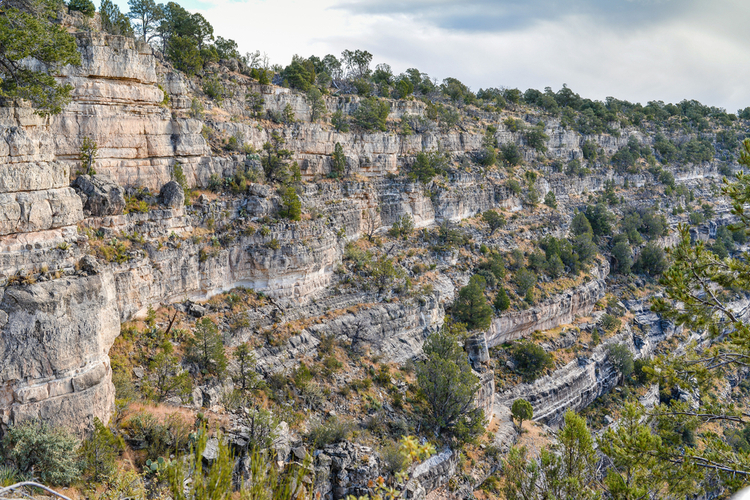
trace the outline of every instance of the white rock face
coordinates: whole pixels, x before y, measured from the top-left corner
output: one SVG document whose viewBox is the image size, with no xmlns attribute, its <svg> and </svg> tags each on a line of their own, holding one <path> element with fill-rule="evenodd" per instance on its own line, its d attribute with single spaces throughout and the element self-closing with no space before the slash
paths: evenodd
<svg viewBox="0 0 750 500">
<path fill-rule="evenodd" d="M 103 273 L 95 276 L 66 278 L 31 285 L 5 288 L 0 301 L 0 357 L 3 361 L 0 371 L 0 422 L 5 425 L 31 418 L 40 418 L 54 425 L 62 425 L 78 432 L 83 432 L 92 426 L 94 416 L 106 422 L 113 411 L 114 396 L 108 352 L 120 330 L 114 283 L 111 274 Z"/>
<path fill-rule="evenodd" d="M 577 315 L 584 316 L 590 313 L 597 301 L 604 297 L 606 285 L 603 279 L 596 279 L 558 295 L 527 310 L 508 313 L 493 319 L 490 329 L 487 333 L 487 344 L 492 347 L 528 336 L 536 330 L 542 331 L 551 329 L 564 324 L 572 323 Z"/>
</svg>

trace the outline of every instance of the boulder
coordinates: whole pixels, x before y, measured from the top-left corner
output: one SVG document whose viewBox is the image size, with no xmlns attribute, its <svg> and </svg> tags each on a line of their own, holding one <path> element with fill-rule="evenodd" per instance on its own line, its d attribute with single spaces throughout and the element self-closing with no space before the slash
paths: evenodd
<svg viewBox="0 0 750 500">
<path fill-rule="evenodd" d="M 208 465 L 212 465 L 217 459 L 219 454 L 219 442 L 218 438 L 214 437 L 207 440 L 205 448 L 202 454 L 202 458 Z"/>
<path fill-rule="evenodd" d="M 106 176 L 96 175 L 91 176 L 87 175 L 81 175 L 74 181 L 73 185 L 82 200 L 84 211 L 91 216 L 105 216 L 122 214 L 126 205 L 123 188 Z"/>
<path fill-rule="evenodd" d="M 183 188 L 175 181 L 170 181 L 161 188 L 159 196 L 159 201 L 161 204 L 171 208 L 179 208 L 185 205 L 185 196 Z"/>
</svg>

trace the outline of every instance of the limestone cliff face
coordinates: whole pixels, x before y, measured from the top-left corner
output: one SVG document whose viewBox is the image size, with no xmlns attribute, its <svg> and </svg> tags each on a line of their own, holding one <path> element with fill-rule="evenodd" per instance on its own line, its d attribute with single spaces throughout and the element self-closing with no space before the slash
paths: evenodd
<svg viewBox="0 0 750 500">
<path fill-rule="evenodd" d="M 670 338 L 681 330 L 649 310 L 648 301 L 632 301 L 625 305 L 634 313 L 636 330 L 631 331 L 627 329 L 594 348 L 589 356 L 579 358 L 556 370 L 548 376 L 543 377 L 531 383 L 524 383 L 499 391 L 495 399 L 497 406 L 509 408 L 514 400 L 522 398 L 530 402 L 534 409 L 534 420 L 553 426 L 561 425 L 566 409 L 579 410 L 589 405 L 598 397 L 610 391 L 617 385 L 621 376 L 609 358 L 609 346 L 622 343 L 632 352 L 635 359 L 647 357 L 653 353 L 658 343 Z"/>
<path fill-rule="evenodd" d="M 114 397 L 108 352 L 119 331 L 119 322 L 114 281 L 109 272 L 93 276 L 71 276 L 31 285 L 9 287 L 4 290 L 0 302 L 0 357 L 3 361 L 0 371 L 0 419 L 4 425 L 31 418 L 40 418 L 54 425 L 61 425 L 81 432 L 91 427 L 94 416 L 107 421 L 113 409 Z"/>
<path fill-rule="evenodd" d="M 74 225 L 83 219 L 81 200 L 69 185 L 69 168 L 55 158 L 51 134 L 44 129 L 41 118 L 33 114 L 31 108 L 0 108 L 0 236 L 23 233 L 32 233 Z"/>
<path fill-rule="evenodd" d="M 121 185 L 139 185 L 157 189 L 170 180 L 171 166 L 175 161 L 183 162 L 186 172 L 192 172 L 199 163 L 201 157 L 209 155 L 210 151 L 201 134 L 202 125 L 199 121 L 175 116 L 165 103 L 165 92 L 157 86 L 156 60 L 149 45 L 128 38 L 97 33 L 82 33 L 77 35 L 82 62 L 81 67 L 67 67 L 60 80 L 73 86 L 72 102 L 62 113 L 54 117 L 49 125 L 49 131 L 54 140 L 54 153 L 58 159 L 75 166 L 84 136 L 97 142 L 99 152 L 96 168 L 98 172 L 110 175 Z"/>
<path fill-rule="evenodd" d="M 288 305 L 284 318 L 321 316 L 322 303 L 337 311 L 355 305 L 368 305 L 306 329 L 281 348 L 258 350 L 259 367 L 268 373 L 292 368 L 299 357 L 313 353 L 324 331 L 393 361 L 404 361 L 419 353 L 425 337 L 442 324 L 444 302 L 452 297 L 455 285 L 451 282 L 419 303 L 384 303 L 364 294 L 345 297 L 332 294 L 313 304 L 333 281 L 347 241 L 387 229 L 404 214 L 412 217 L 417 228 L 468 218 L 492 208 L 523 209 L 521 198 L 505 187 L 508 172 L 453 170 L 449 177 L 423 185 L 400 175 L 421 151 L 442 151 L 457 160 L 472 156 L 482 145 L 484 130 L 473 126 L 446 132 L 433 123 L 411 136 L 387 132 L 337 132 L 327 124 L 309 124 L 309 105 L 302 94 L 273 86 L 235 85 L 220 107 L 203 96 L 197 83 L 157 62 L 148 46 L 123 37 L 91 33 L 78 33 L 83 65 L 64 69 L 58 78 L 74 87 L 71 104 L 55 118 L 41 118 L 22 105 L 0 108 L 0 280 L 49 267 L 64 277 L 29 285 L 6 287 L 0 294 L 0 414 L 4 424 L 35 416 L 82 430 L 97 416 L 106 421 L 114 400 L 107 354 L 122 320 L 128 320 L 158 304 L 205 298 L 237 286 L 248 286 Z M 259 168 L 257 157 L 235 153 L 212 151 L 203 135 L 233 136 L 259 150 L 275 131 L 283 136 L 306 181 L 300 189 L 304 212 L 312 217 L 297 224 L 258 222 L 277 213 L 280 197 L 268 186 L 254 185 L 231 201 L 201 201 L 189 207 L 170 206 L 139 213 L 92 216 L 84 213 L 80 196 L 71 188 L 83 139 L 92 138 L 100 148 L 95 169 L 124 187 L 145 187 L 156 193 L 171 179 L 175 163 L 180 162 L 190 186 L 206 187 L 213 176 L 230 177 L 239 168 Z M 573 321 L 574 316 L 588 314 L 604 292 L 605 270 L 598 278 L 531 308 L 495 319 L 485 341 L 492 346 Z M 107 269 L 96 275 L 79 274 L 75 266 L 94 246 L 89 228 L 108 239 L 127 232 L 145 240 L 124 262 L 103 264 Z M 626 144 L 630 129 L 617 138 L 609 135 L 583 137 L 551 120 L 545 126 L 549 158 L 579 159 L 583 140 L 592 140 L 609 154 Z M 549 172 L 536 183 L 542 195 L 551 189 L 560 198 L 603 189 L 606 179 L 622 185 L 626 178 L 610 173 L 582 178 Z M 266 111 L 278 112 L 290 105 L 298 121 L 287 126 L 251 117 L 245 103 L 245 92 L 261 93 Z M 597 369 L 570 367 L 570 395 L 580 389 L 579 401 L 588 401 Z M 351 176 L 342 182 L 319 181 L 329 173 L 335 144 L 343 144 Z M 426 106 L 418 101 L 391 101 L 391 119 L 426 116 Z M 361 103 L 358 97 L 325 97 L 328 109 L 353 113 Z M 196 227 L 207 227 L 210 219 L 222 232 L 221 242 L 188 238 Z M 496 139 L 524 145 L 523 134 L 509 131 L 500 121 Z M 492 380 L 484 373 L 481 407 L 492 408 Z M 188 111 L 194 98 L 205 102 L 206 118 Z M 498 116 L 471 109 L 474 116 L 498 121 Z M 644 185 L 645 177 L 627 176 L 632 186 Z M 537 159 L 537 152 L 524 148 L 527 160 Z M 693 170 L 682 176 L 688 180 L 698 174 Z M 259 325 L 270 318 L 256 318 Z"/>
<path fill-rule="evenodd" d="M 511 312 L 494 319 L 487 334 L 487 343 L 491 347 L 522 338 L 529 335 L 537 330 L 542 331 L 551 329 L 560 325 L 572 323 L 576 316 L 584 316 L 590 313 L 598 300 L 604 297 L 606 285 L 603 279 L 595 279 L 577 287 L 557 295 L 535 306 L 525 310 Z"/>
</svg>

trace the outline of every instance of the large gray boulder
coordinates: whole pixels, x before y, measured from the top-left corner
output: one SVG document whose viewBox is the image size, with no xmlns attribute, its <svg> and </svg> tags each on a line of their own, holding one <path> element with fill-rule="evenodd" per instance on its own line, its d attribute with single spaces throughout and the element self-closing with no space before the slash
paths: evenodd
<svg viewBox="0 0 750 500">
<path fill-rule="evenodd" d="M 175 181 L 170 181 L 161 188 L 159 196 L 159 201 L 161 204 L 171 208 L 179 208 L 185 205 L 185 196 L 183 188 Z"/>
<path fill-rule="evenodd" d="M 82 200 L 85 213 L 92 216 L 100 216 L 119 215 L 123 213 L 126 205 L 123 188 L 108 177 L 99 175 L 81 175 L 74 181 L 73 185 Z"/>
</svg>

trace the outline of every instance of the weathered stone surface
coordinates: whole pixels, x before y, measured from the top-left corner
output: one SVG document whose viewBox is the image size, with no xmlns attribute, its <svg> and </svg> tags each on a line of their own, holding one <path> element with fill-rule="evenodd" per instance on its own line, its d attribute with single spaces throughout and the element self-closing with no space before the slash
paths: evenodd
<svg viewBox="0 0 750 500">
<path fill-rule="evenodd" d="M 351 495 L 359 496 L 371 493 L 368 484 L 375 480 L 380 474 L 380 466 L 379 459 L 371 448 L 345 441 L 340 443 L 326 446 L 316 458 L 315 465 L 317 475 L 315 489 L 323 498 L 341 499 Z"/>
<path fill-rule="evenodd" d="M 81 175 L 76 178 L 73 184 L 83 201 L 84 210 L 89 214 L 96 217 L 122 214 L 125 208 L 126 204 L 124 196 L 124 191 L 119 185 L 109 178 L 101 175 Z"/>
<path fill-rule="evenodd" d="M 585 315 L 590 313 L 597 301 L 604 296 L 606 285 L 602 279 L 594 279 L 566 292 L 557 295 L 531 308 L 521 311 L 514 311 L 493 319 L 490 329 L 487 333 L 487 345 L 492 347 L 524 337 L 538 330 L 542 331 L 554 328 L 560 325 L 571 323 L 577 315 Z"/>
<path fill-rule="evenodd" d="M 42 191 L 35 191 L 0 194 L 0 235 L 8 235 L 14 233 L 24 233 L 41 231 L 77 224 L 83 217 L 81 200 L 72 188 L 62 188 Z"/>
<path fill-rule="evenodd" d="M 184 191 L 178 183 L 174 181 L 170 181 L 161 188 L 159 196 L 159 202 L 168 207 L 176 209 L 184 207 L 185 197 Z"/>
<path fill-rule="evenodd" d="M 106 422 L 113 409 L 114 389 L 111 383 L 108 351 L 119 331 L 114 284 L 111 274 L 103 273 L 95 276 L 62 279 L 26 286 L 6 288 L 0 304 L 0 308 L 7 316 L 7 323 L 0 328 L 0 386 L 4 395 L 0 400 L 0 421 L 5 425 L 31 418 L 42 418 L 54 425 L 63 425 L 78 432 L 84 431 L 92 425 L 94 416 Z"/>
</svg>

